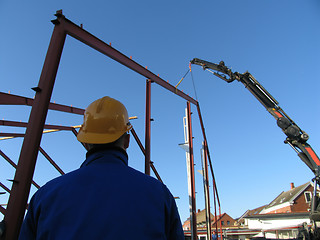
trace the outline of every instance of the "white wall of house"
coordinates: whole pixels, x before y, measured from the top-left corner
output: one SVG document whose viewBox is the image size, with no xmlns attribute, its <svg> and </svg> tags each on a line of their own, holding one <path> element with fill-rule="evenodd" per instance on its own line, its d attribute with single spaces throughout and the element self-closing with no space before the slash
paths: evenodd
<svg viewBox="0 0 320 240">
<path fill-rule="evenodd" d="M 301 225 L 305 222 L 308 224 L 310 223 L 310 219 L 308 218 L 298 218 L 296 219 L 270 219 L 266 220 L 258 219 L 247 219 L 248 221 L 248 228 L 251 229 L 259 229 L 263 230 L 274 229 L 279 229 L 283 228 L 292 227 L 296 226 Z"/>
</svg>

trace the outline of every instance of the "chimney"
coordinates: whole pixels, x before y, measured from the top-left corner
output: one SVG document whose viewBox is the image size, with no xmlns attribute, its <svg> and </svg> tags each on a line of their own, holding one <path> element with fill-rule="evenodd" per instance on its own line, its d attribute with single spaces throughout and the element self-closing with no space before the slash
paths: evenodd
<svg viewBox="0 0 320 240">
<path fill-rule="evenodd" d="M 294 183 L 292 182 L 290 183 L 291 189 L 291 190 L 295 188 Z"/>
</svg>

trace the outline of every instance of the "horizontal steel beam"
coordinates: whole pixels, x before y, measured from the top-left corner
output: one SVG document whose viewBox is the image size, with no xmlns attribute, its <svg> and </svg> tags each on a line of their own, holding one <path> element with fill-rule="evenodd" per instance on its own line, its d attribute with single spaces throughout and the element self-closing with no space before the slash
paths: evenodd
<svg viewBox="0 0 320 240">
<path fill-rule="evenodd" d="M 0 125 L 8 126 L 21 127 L 27 127 L 27 124 L 29 124 L 25 122 L 21 122 L 6 120 L 0 120 Z M 54 125 L 46 124 L 45 126 L 44 124 L 44 129 L 64 130 L 67 130 L 72 131 L 72 129 L 80 127 L 78 126 L 68 126 Z"/>
<path fill-rule="evenodd" d="M 0 92 L 0 105 L 23 105 L 32 106 L 34 101 L 34 99 L 16 95 Z M 49 103 L 49 109 L 63 112 L 72 113 L 76 114 L 83 115 L 85 110 L 83 109 L 77 108 L 70 106 L 63 105 L 54 103 Z"/>
<path fill-rule="evenodd" d="M 11 138 L 19 137 L 23 137 L 26 135 L 22 133 L 0 133 L 0 137 L 3 137 L 3 139 L 0 139 L 1 140 Z"/>
<path fill-rule="evenodd" d="M 142 66 L 128 57 L 93 35 L 86 31 L 69 20 L 61 13 L 56 13 L 57 19 L 53 21 L 54 24 L 58 24 L 63 27 L 67 34 L 82 42 L 87 45 L 127 67 L 156 83 L 168 90 L 190 102 L 197 105 L 197 101 L 174 86 L 165 81 L 161 78 L 150 71 L 145 67 Z"/>
</svg>

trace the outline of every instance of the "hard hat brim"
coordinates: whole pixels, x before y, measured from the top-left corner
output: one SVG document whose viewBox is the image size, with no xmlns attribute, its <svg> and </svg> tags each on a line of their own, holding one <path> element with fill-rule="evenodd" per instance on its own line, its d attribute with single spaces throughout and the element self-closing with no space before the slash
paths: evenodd
<svg viewBox="0 0 320 240">
<path fill-rule="evenodd" d="M 131 124 L 126 130 L 122 132 L 118 132 L 114 134 L 107 134 L 107 135 L 103 133 L 94 133 L 88 132 L 84 133 L 83 131 L 79 131 L 78 135 L 77 136 L 77 140 L 83 143 L 96 144 L 104 144 L 114 142 L 120 138 L 124 133 L 130 131 L 132 127 Z"/>
</svg>

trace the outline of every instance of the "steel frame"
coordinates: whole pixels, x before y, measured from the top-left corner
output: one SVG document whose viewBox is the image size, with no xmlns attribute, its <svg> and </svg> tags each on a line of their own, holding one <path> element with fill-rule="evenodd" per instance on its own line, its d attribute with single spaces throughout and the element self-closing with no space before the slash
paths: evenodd
<svg viewBox="0 0 320 240">
<path fill-rule="evenodd" d="M 28 127 L 25 134 L 19 134 L 15 136 L 24 138 L 11 190 L 7 208 L 0 207 L 1 212 L 5 212 L 4 222 L 6 226 L 6 230 L 5 235 L 0 238 L 13 240 L 18 238 L 20 228 L 26 207 L 31 185 L 36 161 L 39 150 L 56 168 L 62 174 L 64 173 L 45 152 L 40 146 L 41 137 L 45 128 L 51 127 L 58 130 L 58 126 L 49 125 L 45 125 L 46 116 L 49 109 L 83 115 L 85 110 L 53 103 L 50 103 L 51 96 L 66 36 L 68 35 L 78 40 L 127 67 L 138 73 L 146 78 L 146 109 L 145 150 L 133 128 L 131 132 L 145 156 L 145 173 L 149 175 L 151 166 L 160 181 L 162 181 L 153 164 L 150 159 L 150 123 L 151 119 L 150 115 L 151 109 L 151 82 L 154 82 L 182 98 L 187 101 L 188 116 L 188 120 L 190 163 L 190 168 L 192 172 L 192 214 L 191 218 L 194 225 L 194 239 L 197 239 L 194 169 L 191 115 L 191 108 L 190 103 L 194 104 L 197 108 L 204 140 L 207 147 L 207 141 L 203 122 L 198 101 L 196 100 L 162 79 L 112 47 L 75 24 L 63 16 L 61 11 L 57 11 L 55 15 L 57 18 L 51 22 L 55 25 L 52 35 L 43 67 L 39 81 L 38 86 L 32 89 L 36 92 L 34 99 L 27 98 L 0 92 L 0 104 L 19 105 L 27 105 L 32 107 L 28 123 L 20 123 L 9 121 L 0 121 L 1 125 Z M 208 157 L 209 162 L 214 185 L 214 196 L 217 196 L 220 210 L 220 203 L 214 177 L 208 146 L 205 150 Z M 70 130 L 77 136 L 77 132 L 73 127 L 67 129 L 62 127 L 60 130 Z M 5 154 L 1 150 L 1 154 L 4 158 Z M 12 136 L 15 134 L 7 134 Z"/>
</svg>

